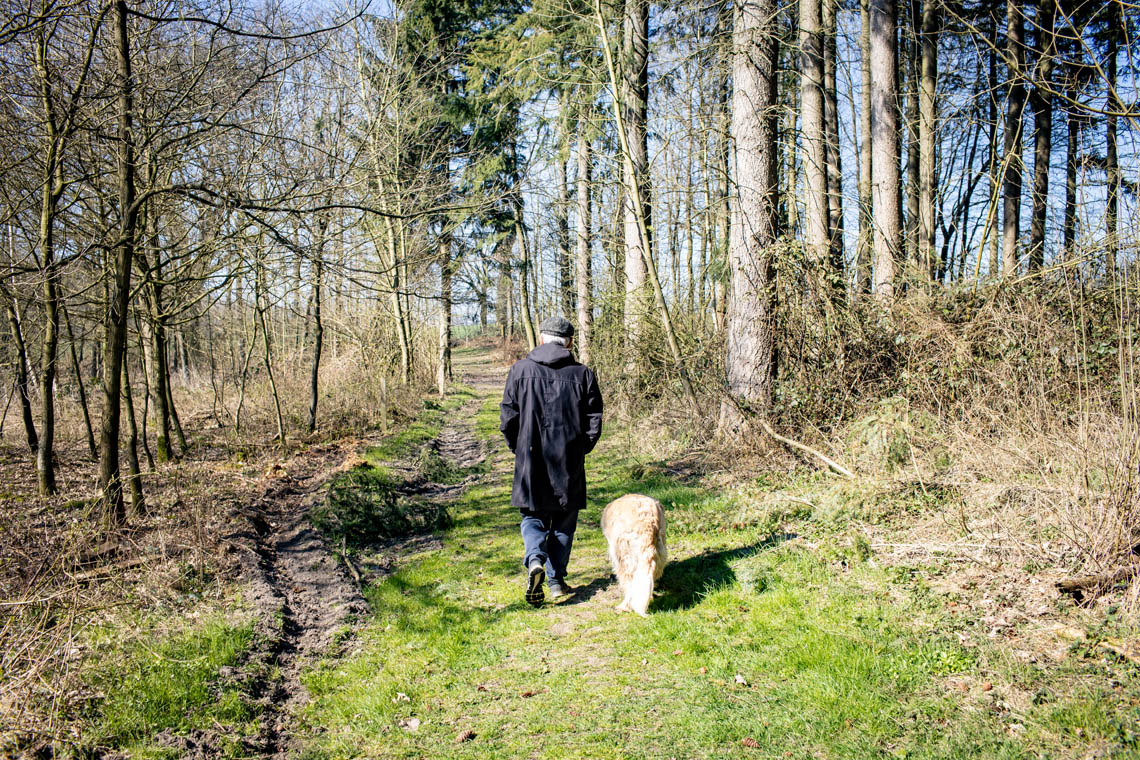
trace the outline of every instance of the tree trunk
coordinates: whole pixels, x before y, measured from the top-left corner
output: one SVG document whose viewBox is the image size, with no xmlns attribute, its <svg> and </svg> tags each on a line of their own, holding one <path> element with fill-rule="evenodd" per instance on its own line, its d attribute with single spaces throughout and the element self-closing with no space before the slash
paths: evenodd
<svg viewBox="0 0 1140 760">
<path fill-rule="evenodd" d="M 1034 113 L 1034 174 L 1028 269 L 1032 272 L 1040 270 L 1044 263 L 1045 231 L 1048 197 L 1053 113 L 1052 74 L 1054 63 L 1054 26 L 1056 10 L 1054 0 L 1039 0 L 1036 24 L 1037 52 L 1037 77 L 1032 94 L 1032 106 Z"/>
<path fill-rule="evenodd" d="M 183 452 L 188 448 L 187 443 L 176 406 L 174 402 L 169 374 L 167 371 L 165 384 L 166 394 L 166 404 L 170 414 L 171 427 L 174 433 L 178 445 Z M 162 366 L 165 372 L 168 365 L 166 361 L 166 346 L 164 342 L 162 357 Z M 184 369 L 186 368 L 185 354 L 183 354 L 183 360 L 182 365 Z M 186 343 L 182 342 L 183 351 Z"/>
<path fill-rule="evenodd" d="M 623 163 L 624 184 L 627 189 L 623 204 L 626 296 L 624 313 L 629 369 L 636 371 L 636 359 L 642 350 L 641 343 L 649 296 L 646 286 L 647 276 L 646 258 L 653 255 L 651 213 L 639 220 L 637 207 L 639 199 L 645 209 L 652 208 L 649 199 L 649 174 L 647 141 L 649 0 L 624 0 L 621 78 L 617 108 L 621 110 L 628 161 Z M 646 229 L 643 237 L 640 226 L 643 222 Z"/>
<path fill-rule="evenodd" d="M 390 295 L 400 355 L 400 378 L 402 383 L 406 385 L 411 381 L 411 356 L 410 335 L 406 328 L 403 302 L 400 291 L 403 284 L 401 277 L 401 260 L 395 232 L 393 228 L 394 222 L 386 216 L 383 221 L 385 228 L 388 258 L 384 265 L 389 268 Z"/>
<path fill-rule="evenodd" d="M 272 344 L 268 321 L 266 317 L 266 308 L 263 304 L 264 283 L 257 294 L 258 305 L 257 309 L 263 340 L 263 351 L 262 358 L 269 382 L 274 406 L 278 434 L 277 437 L 283 450 L 287 445 L 280 399 L 273 369 L 272 360 Z M 260 280 L 264 276 L 259 272 L 257 276 Z"/>
<path fill-rule="evenodd" d="M 998 117 L 997 94 L 998 90 L 997 67 L 997 32 L 998 20 L 996 12 L 990 14 L 988 54 L 988 73 L 987 88 L 989 95 L 989 189 L 990 199 L 987 222 L 983 231 L 988 240 L 989 252 L 988 276 L 993 278 L 998 276 L 1000 265 L 999 258 L 1000 254 L 999 237 L 996 230 L 1000 190 L 1001 166 L 998 150 Z M 980 261 L 978 267 L 980 271 Z"/>
<path fill-rule="evenodd" d="M 697 210 L 695 201 L 697 182 L 695 170 L 695 155 L 697 150 L 695 141 L 690 140 L 686 151 L 685 196 L 686 248 L 686 268 L 687 284 L 685 290 L 685 310 L 691 316 L 695 316 L 696 290 L 697 275 L 695 267 L 696 225 Z M 690 93 L 686 98 L 686 123 L 688 129 L 698 128 L 694 110 L 694 93 Z"/>
<path fill-rule="evenodd" d="M 323 334 L 324 330 L 321 311 L 323 267 L 323 256 L 319 246 L 314 264 L 312 302 L 313 338 L 312 364 L 310 378 L 310 399 L 307 426 L 310 434 L 315 432 L 319 393 L 319 376 L 323 345 Z M 323 229 L 320 237 L 323 241 Z"/>
<path fill-rule="evenodd" d="M 905 84 L 902 88 L 905 100 L 904 126 L 906 139 L 904 246 L 905 250 L 905 269 L 907 282 L 912 282 L 918 278 L 921 266 L 918 246 L 921 184 L 920 171 L 919 122 L 919 75 L 921 12 L 921 0 L 911 0 L 907 4 L 907 19 L 902 36 L 905 64 L 901 72 L 905 77 Z"/>
<path fill-rule="evenodd" d="M 70 356 L 77 384 L 89 452 L 93 460 L 97 460 L 98 452 L 94 436 L 86 391 L 79 360 L 76 350 L 76 342 L 69 315 L 66 309 L 61 306 L 61 310 L 68 334 Z"/>
<path fill-rule="evenodd" d="M 820 0 L 799 0 L 799 26 L 802 142 L 803 146 L 804 202 L 804 243 L 808 259 L 813 266 L 820 266 L 826 261 L 829 247 L 828 183 L 824 135 L 823 60 Z"/>
<path fill-rule="evenodd" d="M 870 0 L 871 37 L 870 42 L 872 113 L 872 199 L 873 245 L 875 292 L 880 299 L 887 300 L 894 297 L 895 262 L 902 246 L 900 220 L 899 113 L 897 95 L 897 17 L 895 0 Z"/>
<path fill-rule="evenodd" d="M 727 74 L 720 79 L 718 90 L 718 106 L 720 123 L 719 138 L 716 142 L 720 167 L 720 177 L 716 185 L 719 196 L 714 217 L 714 246 L 712 254 L 715 275 L 712 285 L 714 326 L 717 331 L 723 333 L 726 327 L 729 278 L 727 263 L 731 232 L 730 205 L 734 190 L 731 172 L 732 152 L 731 123 L 731 110 L 732 94 Z M 731 21 L 727 19 L 723 22 L 727 32 L 731 33 L 727 28 Z"/>
<path fill-rule="evenodd" d="M 860 42 L 861 75 L 859 126 L 860 140 L 859 167 L 859 230 L 856 255 L 855 291 L 859 293 L 870 293 L 872 286 L 872 251 L 873 229 L 872 204 L 872 113 L 870 46 L 870 0 L 860 0 L 861 22 Z"/>
<path fill-rule="evenodd" d="M 141 325 L 144 336 L 144 372 L 149 378 L 146 383 L 156 415 L 156 454 L 159 464 L 177 459 L 171 440 L 171 407 L 169 403 L 169 364 L 167 360 L 166 316 L 163 311 L 163 288 L 162 257 L 158 242 L 158 221 L 155 207 L 148 202 L 140 212 L 140 224 L 144 241 L 141 250 L 135 252 L 136 265 L 145 281 L 143 292 L 147 310 Z M 153 183 L 153 161 L 148 157 L 142 164 L 144 187 Z"/>
<path fill-rule="evenodd" d="M 1066 190 L 1063 223 L 1063 246 L 1065 259 L 1072 259 L 1075 255 L 1076 213 L 1077 175 L 1079 160 L 1079 143 L 1081 124 L 1074 106 L 1076 95 L 1075 85 L 1070 81 L 1066 89 L 1066 101 L 1069 105 L 1065 108 L 1067 131 L 1066 160 Z"/>
<path fill-rule="evenodd" d="M 106 521 L 111 526 L 122 525 L 126 517 L 119 466 L 119 448 L 122 366 L 125 354 L 130 280 L 138 213 L 135 201 L 135 169 L 134 138 L 132 128 L 133 106 L 132 78 L 126 0 L 115 0 L 118 109 L 118 176 L 121 223 L 118 240 L 114 248 L 113 286 L 106 321 L 104 357 L 104 393 L 105 401 L 100 442 L 99 482 L 103 497 Z"/>
<path fill-rule="evenodd" d="M 921 62 L 919 100 L 920 198 L 918 240 L 920 259 L 924 275 L 935 280 L 938 275 L 938 259 L 935 252 L 936 201 L 937 197 L 936 176 L 937 165 L 936 146 L 937 91 L 938 67 L 937 56 L 939 25 L 939 0 L 924 0 L 921 27 Z"/>
<path fill-rule="evenodd" d="M 156 456 L 159 463 L 176 460 L 172 445 L 170 408 L 168 404 L 169 373 L 166 357 L 166 335 L 162 312 L 161 285 L 155 281 L 156 273 L 148 271 L 146 275 L 150 281 L 144 291 L 148 313 L 142 321 L 142 330 L 144 334 L 144 361 L 149 373 L 148 386 L 156 417 Z"/>
<path fill-rule="evenodd" d="M 44 281 L 43 288 L 45 322 L 42 340 L 40 383 L 41 397 L 41 413 L 37 468 L 39 491 L 40 495 L 52 495 L 57 489 L 54 470 L 55 384 L 57 353 L 59 334 L 59 272 L 54 253 L 54 222 L 56 202 L 57 171 L 51 166 L 60 160 L 55 154 L 53 134 L 53 146 L 48 152 L 49 171 L 43 190 L 40 224 L 40 247 Z"/>
<path fill-rule="evenodd" d="M 1009 89 L 1005 128 L 1004 152 L 1002 273 L 1003 278 L 1013 278 L 1017 275 L 1019 258 L 1020 214 L 1023 163 L 1022 148 L 1023 113 L 1026 96 L 1024 79 L 1024 21 L 1019 5 L 1009 2 L 1007 14 L 1007 56 Z"/>
<path fill-rule="evenodd" d="M 569 319 L 575 312 L 574 302 L 575 298 L 572 279 L 569 222 L 569 194 L 566 164 L 568 160 L 569 130 L 566 116 L 562 117 L 562 126 L 561 145 L 557 155 L 556 178 L 558 195 L 554 210 L 557 236 L 557 259 L 556 266 L 559 285 L 559 302 L 562 316 Z M 563 101 L 563 108 L 568 110 L 568 105 Z"/>
<path fill-rule="evenodd" d="M 591 229 L 591 171 L 592 161 L 590 153 L 589 122 L 588 114 L 585 110 L 579 118 L 577 141 L 577 235 L 576 268 L 578 338 L 577 342 L 579 359 L 584 365 L 590 362 L 593 314 L 591 253 L 590 245 Z"/>
<path fill-rule="evenodd" d="M 35 48 L 35 64 L 38 76 L 39 93 L 44 119 L 44 165 L 39 226 L 39 243 L 43 280 L 43 303 L 45 320 L 40 361 L 41 415 L 37 455 L 37 471 L 40 495 L 51 495 L 57 491 L 54 468 L 55 396 L 55 381 L 59 326 L 59 270 L 55 259 L 54 238 L 56 210 L 63 191 L 63 175 L 62 138 L 59 133 L 51 78 L 47 69 L 47 36 L 41 28 L 37 36 Z"/>
<path fill-rule="evenodd" d="M 144 362 L 142 374 L 144 382 L 143 395 L 144 407 L 140 416 L 141 422 L 138 426 L 139 439 L 148 464 L 148 470 L 152 472 L 157 468 L 154 456 L 149 447 L 147 421 L 150 406 L 151 392 L 147 369 Z M 147 350 L 145 346 L 147 341 L 140 326 L 147 321 L 140 318 L 136 311 L 136 331 L 139 337 L 139 355 L 144 356 Z M 217 386 L 214 384 L 215 398 L 215 409 L 217 396 Z M 211 379 L 212 385 L 214 378 L 211 371 Z M 211 355 L 211 365 L 213 360 Z"/>
<path fill-rule="evenodd" d="M 726 368 L 727 390 L 732 399 L 722 405 L 721 426 L 722 433 L 740 425 L 741 416 L 737 405 L 743 405 L 764 416 L 770 412 L 775 369 L 773 284 L 779 194 L 777 84 L 779 22 L 775 0 L 741 0 L 734 11 L 732 72 L 734 81 L 731 132 L 735 142 L 735 191 L 731 196 L 731 240 L 729 248 L 731 287 L 727 318 Z"/>
<path fill-rule="evenodd" d="M 440 289 L 439 314 L 437 384 L 440 397 L 446 396 L 447 387 L 452 378 L 451 343 L 452 277 L 451 240 L 446 233 L 442 233 L 438 242 L 440 275 Z"/>
<path fill-rule="evenodd" d="M 1118 46 L 1121 33 L 1122 0 L 1109 0 L 1108 27 L 1108 36 L 1106 52 L 1106 85 L 1107 89 L 1106 114 L 1106 153 L 1105 164 L 1107 184 L 1105 264 L 1106 275 L 1111 278 L 1115 269 L 1118 246 L 1118 209 L 1121 178 L 1118 160 L 1117 131 L 1117 115 L 1121 110 L 1121 104 L 1117 95 L 1118 59 Z"/>
<path fill-rule="evenodd" d="M 529 285 L 531 260 L 526 238 L 522 206 L 520 201 L 516 208 L 515 236 L 519 247 L 520 257 L 519 277 L 520 295 L 520 315 L 529 350 L 536 348 L 538 344 L 538 336 L 535 329 Z"/>
<path fill-rule="evenodd" d="M 821 20 L 823 40 L 823 73 L 824 121 L 829 229 L 829 244 L 830 260 L 837 290 L 843 292 L 846 288 L 843 209 L 843 185 L 839 135 L 837 84 L 837 22 L 838 0 L 822 0 Z"/>
<path fill-rule="evenodd" d="M 684 364 L 669 310 L 652 253 L 649 204 L 641 191 L 641 186 L 634 181 L 626 185 L 627 205 L 632 207 L 643 253 L 647 279 L 650 286 L 674 367 L 686 398 L 693 410 L 698 411 L 696 395 Z M 639 176 L 633 162 L 633 150 L 627 138 L 630 132 L 624 122 L 625 104 L 618 103 L 615 112 L 626 178 L 635 179 Z M 617 76 L 611 55 L 600 0 L 595 0 L 595 12 L 610 81 L 615 92 L 618 88 Z M 643 42 L 647 43 L 648 26 L 646 5 L 645 36 Z M 628 363 L 632 364 L 636 357 L 632 357 Z"/>
<path fill-rule="evenodd" d="M 34 421 L 29 390 L 29 364 L 18 310 L 14 300 L 6 299 L 9 325 L 16 351 L 16 384 L 20 402 L 27 444 L 32 454 L 37 454 L 39 445 L 37 432 Z"/>
<path fill-rule="evenodd" d="M 124 360 L 122 364 L 122 391 L 127 413 L 128 423 L 127 457 L 129 472 L 128 480 L 131 499 L 131 515 L 137 517 L 145 514 L 146 510 L 141 481 L 141 472 L 138 455 L 138 447 L 139 435 L 129 377 L 129 362 Z"/>
<path fill-rule="evenodd" d="M 508 340 L 511 336 L 510 318 L 509 312 L 511 281 L 510 272 L 510 249 L 512 241 L 510 237 L 506 237 L 496 243 L 494 259 L 495 259 L 497 277 L 496 281 L 495 314 L 499 335 L 502 340 Z"/>
</svg>

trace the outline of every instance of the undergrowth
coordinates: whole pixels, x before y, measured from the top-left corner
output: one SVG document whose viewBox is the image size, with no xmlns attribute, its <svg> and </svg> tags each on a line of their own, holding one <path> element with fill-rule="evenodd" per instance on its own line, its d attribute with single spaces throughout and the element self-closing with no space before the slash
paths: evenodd
<svg viewBox="0 0 1140 760">
<path fill-rule="evenodd" d="M 339 478 L 331 487 L 325 502 L 312 510 L 310 517 L 316 528 L 339 544 L 342 537 L 347 545 L 358 546 L 384 539 L 431 532 L 444 528 L 450 523 L 446 508 L 440 505 L 419 501 L 403 494 L 399 488 L 400 482 L 382 470 L 368 468 L 350 471 Z"/>
</svg>

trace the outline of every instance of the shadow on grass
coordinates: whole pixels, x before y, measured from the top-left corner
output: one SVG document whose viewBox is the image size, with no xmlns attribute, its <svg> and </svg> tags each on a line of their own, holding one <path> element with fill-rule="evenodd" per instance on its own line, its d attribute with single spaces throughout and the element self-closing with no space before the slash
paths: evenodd
<svg viewBox="0 0 1140 760">
<path fill-rule="evenodd" d="M 718 589 L 736 582 L 736 575 L 729 563 L 750 556 L 795 538 L 796 534 L 784 532 L 775 534 L 757 543 L 747 546 L 717 551 L 707 551 L 680 561 L 669 563 L 657 585 L 659 595 L 654 601 L 651 608 L 660 611 L 682 610 L 692 608 L 706 595 Z"/>
<path fill-rule="evenodd" d="M 604 593 L 616 580 L 610 575 L 595 579 L 587 585 L 575 587 L 571 597 L 561 604 L 567 606 L 571 606 L 583 603 L 588 601 L 599 594 Z"/>
<path fill-rule="evenodd" d="M 395 574 L 384 579 L 383 583 L 371 586 L 364 591 L 375 618 L 381 616 L 393 627 L 407 635 L 418 635 L 462 639 L 491 624 L 513 610 L 524 606 L 523 601 L 505 607 L 471 604 L 450 599 L 440 593 L 437 583 L 415 583 Z"/>
</svg>

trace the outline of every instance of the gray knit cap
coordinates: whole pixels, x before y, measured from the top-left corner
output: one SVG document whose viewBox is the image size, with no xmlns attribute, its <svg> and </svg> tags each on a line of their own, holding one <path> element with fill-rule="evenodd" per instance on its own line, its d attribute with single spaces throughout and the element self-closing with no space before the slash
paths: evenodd
<svg viewBox="0 0 1140 760">
<path fill-rule="evenodd" d="M 571 338 L 574 334 L 574 327 L 568 320 L 560 316 L 553 316 L 546 319 L 540 324 L 539 329 L 540 333 L 566 338 Z"/>
</svg>

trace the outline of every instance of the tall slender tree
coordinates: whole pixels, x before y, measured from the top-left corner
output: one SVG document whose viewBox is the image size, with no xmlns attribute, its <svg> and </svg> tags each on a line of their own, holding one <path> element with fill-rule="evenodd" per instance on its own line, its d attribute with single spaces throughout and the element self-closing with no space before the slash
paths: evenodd
<svg viewBox="0 0 1140 760">
<path fill-rule="evenodd" d="M 918 237 L 919 255 L 925 276 L 932 278 L 937 276 L 939 262 L 935 252 L 935 238 L 937 191 L 936 184 L 937 158 L 936 152 L 938 57 L 939 0 L 923 0 L 920 45 L 919 115 L 920 191 Z"/>
<path fill-rule="evenodd" d="M 1009 278 L 1016 276 L 1018 269 L 1023 162 L 1022 153 L 1023 114 L 1026 97 L 1026 88 L 1024 78 L 1024 20 L 1020 4 L 1009 3 L 1007 9 L 1007 32 L 1006 59 L 1009 82 L 1008 100 L 1004 127 L 1003 188 L 1002 243 L 1002 277 Z"/>
<path fill-rule="evenodd" d="M 734 6 L 732 70 L 734 86 L 732 100 L 732 127 L 735 186 L 730 198 L 731 215 L 729 257 L 731 280 L 726 333 L 726 359 L 727 391 L 732 399 L 722 406 L 721 430 L 735 425 L 740 419 L 737 405 L 746 405 L 764 416 L 770 412 L 776 372 L 774 278 L 779 193 L 778 148 L 778 6 L 774 0 L 743 0 Z"/>
<path fill-rule="evenodd" d="M 1036 59 L 1035 76 L 1031 96 L 1031 104 L 1034 115 L 1034 176 L 1032 190 L 1032 210 L 1028 259 L 1029 272 L 1037 271 L 1044 265 L 1046 218 L 1048 205 L 1049 173 L 1052 149 L 1053 107 L 1053 74 L 1055 58 L 1055 31 L 1056 6 L 1054 0 L 1039 0 L 1035 22 L 1035 42 L 1034 51 Z"/>
<path fill-rule="evenodd" d="M 837 70 L 838 66 L 837 23 L 839 0 L 822 0 L 821 19 L 824 67 L 823 78 L 824 108 L 824 126 L 826 155 L 829 243 L 829 256 L 837 287 L 842 290 L 845 286 L 845 264 L 843 208 L 843 180 L 840 144 Z"/>
<path fill-rule="evenodd" d="M 802 159 L 804 182 L 804 243 L 809 259 L 817 266 L 827 261 L 830 240 L 827 161 L 827 149 L 825 140 L 823 36 L 821 30 L 821 11 L 820 0 L 799 0 L 800 86 L 800 111 L 803 153 Z"/>
<path fill-rule="evenodd" d="M 1123 17 L 1122 0 L 1109 0 L 1107 7 L 1105 81 L 1106 87 L 1105 124 L 1105 138 L 1106 144 L 1105 165 L 1107 185 L 1107 195 L 1105 221 L 1106 229 L 1105 262 L 1106 273 L 1111 276 L 1115 268 L 1118 249 L 1118 215 L 1121 180 L 1118 156 L 1117 116 L 1122 109 L 1117 91 L 1118 79 L 1118 53 Z"/>
<path fill-rule="evenodd" d="M 860 35 L 859 40 L 861 83 L 860 87 L 858 192 L 859 202 L 859 231 L 857 243 L 855 288 L 858 293 L 870 293 L 873 281 L 872 270 L 873 210 L 872 195 L 872 117 L 870 39 L 870 0 L 860 0 Z"/>
<path fill-rule="evenodd" d="M 647 132 L 648 94 L 649 0 L 624 0 L 622 22 L 622 48 L 618 107 L 621 111 L 629 160 L 623 164 L 624 183 L 627 188 L 635 188 L 645 208 L 651 208 Z M 651 213 L 639 220 L 635 193 L 628 189 L 623 196 L 623 241 L 625 252 L 625 329 L 631 363 L 638 353 L 648 307 L 647 270 L 646 257 L 653 255 L 653 234 Z M 640 228 L 643 224 L 646 233 L 643 237 Z"/>
<path fill-rule="evenodd" d="M 895 262 L 902 249 L 900 206 L 899 125 L 897 59 L 897 10 L 895 0 L 870 0 L 870 58 L 871 64 L 872 200 L 874 278 L 875 292 L 882 300 L 894 297 Z"/>
<path fill-rule="evenodd" d="M 591 180 L 592 168 L 589 108 L 582 107 L 578 118 L 577 137 L 577 156 L 576 196 L 577 214 L 576 247 L 576 287 L 577 291 L 578 351 L 580 361 L 585 364 L 590 362 L 593 327 L 593 304 L 591 248 Z"/>
<path fill-rule="evenodd" d="M 104 406 L 100 442 L 99 480 L 107 523 L 111 526 L 121 525 L 126 517 L 119 463 L 119 449 L 122 369 L 125 355 L 127 331 L 127 314 L 130 289 L 132 261 L 136 239 L 138 208 L 136 203 L 134 134 L 133 130 L 134 90 L 127 5 L 125 0 L 117 0 L 114 5 L 116 78 L 118 121 L 116 139 L 118 154 L 118 201 L 121 219 L 116 242 L 113 248 L 111 297 L 106 314 L 104 349 Z"/>
</svg>

